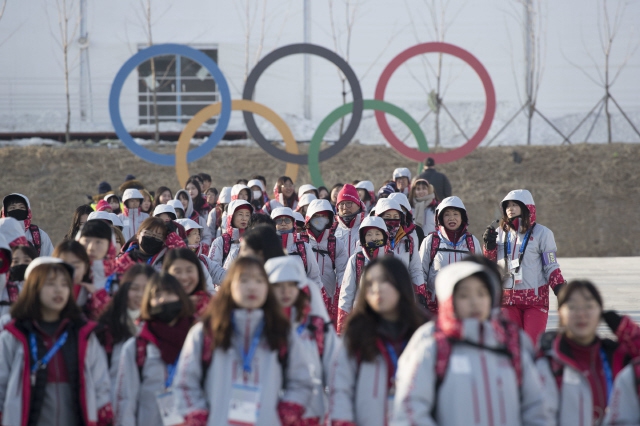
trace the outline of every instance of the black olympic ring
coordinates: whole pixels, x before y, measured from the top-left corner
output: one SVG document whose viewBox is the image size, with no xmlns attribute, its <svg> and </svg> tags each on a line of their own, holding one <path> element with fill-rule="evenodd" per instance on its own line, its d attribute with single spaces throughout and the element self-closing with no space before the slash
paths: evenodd
<svg viewBox="0 0 640 426">
<path fill-rule="evenodd" d="M 364 106 L 363 96 L 359 81 L 354 71 L 347 62 L 334 52 L 317 45 L 305 43 L 284 46 L 275 50 L 263 58 L 253 69 L 249 75 L 245 84 L 243 94 L 243 99 L 252 101 L 257 82 L 262 73 L 272 64 L 283 57 L 295 54 L 304 53 L 319 56 L 331 62 L 339 68 L 347 79 L 351 88 L 353 99 L 353 110 L 350 122 L 345 132 L 334 145 L 320 152 L 319 158 L 322 162 L 336 155 L 346 147 L 355 135 L 361 122 Z M 308 154 L 292 154 L 284 151 L 274 146 L 266 139 L 257 126 L 253 113 L 244 111 L 243 115 L 248 131 L 262 149 L 275 158 L 286 162 L 304 165 L 308 164 Z"/>
</svg>

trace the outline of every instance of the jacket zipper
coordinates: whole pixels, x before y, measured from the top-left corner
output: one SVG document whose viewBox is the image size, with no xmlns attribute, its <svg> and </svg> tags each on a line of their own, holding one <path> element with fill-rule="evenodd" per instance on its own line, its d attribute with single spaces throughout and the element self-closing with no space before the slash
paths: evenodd
<svg viewBox="0 0 640 426">
<path fill-rule="evenodd" d="M 498 389 L 499 403 L 501 420 L 501 424 L 505 424 L 506 422 L 506 413 L 504 397 L 504 391 L 503 387 L 502 378 L 498 377 L 497 381 Z"/>
</svg>

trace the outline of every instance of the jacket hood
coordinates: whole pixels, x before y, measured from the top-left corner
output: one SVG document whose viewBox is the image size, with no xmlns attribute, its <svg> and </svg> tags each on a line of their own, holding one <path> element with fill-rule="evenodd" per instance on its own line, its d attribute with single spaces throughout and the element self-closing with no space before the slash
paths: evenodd
<svg viewBox="0 0 640 426">
<path fill-rule="evenodd" d="M 359 228 L 359 237 L 360 243 L 362 247 L 366 247 L 365 236 L 366 232 L 364 232 L 366 228 L 372 227 L 377 228 L 381 230 L 385 239 L 385 246 L 387 243 L 389 238 L 388 235 L 388 231 L 385 223 L 383 219 L 379 217 L 375 216 L 367 216 L 362 222 Z"/>
<path fill-rule="evenodd" d="M 389 195 L 387 199 L 396 201 L 399 205 L 405 208 L 410 215 L 410 212 L 411 214 L 412 208 L 406 195 L 405 194 L 396 192 Z"/>
<path fill-rule="evenodd" d="M 286 216 L 291 217 L 295 222 L 295 217 L 293 212 L 291 208 L 287 207 L 279 207 L 274 209 L 273 209 L 271 213 L 271 218 L 274 219 L 280 216 Z"/>
<path fill-rule="evenodd" d="M 251 188 L 254 186 L 255 186 L 259 187 L 262 192 L 263 192 L 264 194 L 265 190 L 264 186 L 261 180 L 257 179 L 251 179 L 247 184 L 248 187 Z"/>
<path fill-rule="evenodd" d="M 112 225 L 118 227 L 123 228 L 124 226 L 124 225 L 120 218 L 114 213 L 108 213 L 111 220 Z"/>
<path fill-rule="evenodd" d="M 452 197 L 447 197 L 441 201 L 439 205 L 436 208 L 436 226 L 444 226 L 440 222 L 440 215 L 445 209 L 450 207 L 459 209 L 464 212 L 463 217 L 463 225 L 468 225 L 468 219 L 465 206 L 460 198 L 456 196 L 450 196 Z"/>
<path fill-rule="evenodd" d="M 122 198 L 123 203 L 130 199 L 137 199 L 144 200 L 144 196 L 141 194 L 139 190 L 134 188 L 130 188 L 125 190 L 123 195 Z"/>
<path fill-rule="evenodd" d="M 190 218 L 192 215 L 194 211 L 193 205 L 193 201 L 191 197 L 187 191 L 183 189 L 181 189 L 176 192 L 174 199 L 181 203 L 181 200 L 177 197 L 181 194 L 185 194 L 188 198 L 188 206 L 185 212 L 185 218 Z M 182 208 L 182 203 L 181 206 Z"/>
<path fill-rule="evenodd" d="M 91 213 L 87 216 L 87 221 L 92 220 L 103 220 L 108 221 L 113 224 L 113 221 L 111 216 L 108 212 L 102 211 L 95 211 Z"/>
<path fill-rule="evenodd" d="M 378 201 L 376 205 L 374 210 L 375 212 L 375 216 L 382 216 L 384 212 L 391 210 L 396 210 L 400 212 L 401 216 L 404 216 L 404 213 L 402 209 L 400 204 L 395 200 L 390 198 L 383 198 Z"/>
<path fill-rule="evenodd" d="M 299 222 L 305 223 L 305 219 L 300 212 L 296 211 L 294 211 L 294 218 L 297 224 Z"/>
<path fill-rule="evenodd" d="M 311 201 L 307 209 L 305 220 L 305 223 L 309 223 L 310 220 L 314 214 L 321 212 L 326 212 L 330 214 L 329 217 L 330 223 L 333 223 L 334 212 L 331 204 L 328 200 L 322 199 L 318 199 Z"/>
<path fill-rule="evenodd" d="M 28 210 L 31 210 L 29 198 L 24 195 L 19 193 L 11 193 L 3 198 L 2 208 L 6 211 L 7 207 L 8 207 L 7 202 L 10 198 L 17 197 L 22 198 L 27 207 Z"/>
<path fill-rule="evenodd" d="M 317 200 L 317 197 L 313 194 L 306 194 L 301 197 L 300 198 L 298 204 L 298 209 L 302 208 L 300 207 L 308 206 L 312 201 Z"/>
<path fill-rule="evenodd" d="M 362 189 L 366 190 L 369 194 L 371 198 L 371 202 L 373 203 L 376 201 L 376 197 L 375 188 L 372 182 L 367 180 L 363 181 L 361 181 L 357 184 L 355 186 L 356 189 Z"/>
<path fill-rule="evenodd" d="M 395 181 L 397 178 L 404 177 L 408 178 L 409 181 L 411 181 L 411 173 L 409 169 L 407 168 L 396 168 L 393 172 L 393 180 Z"/>
<path fill-rule="evenodd" d="M 175 214 L 176 210 L 175 209 L 182 209 L 184 212 L 184 208 L 181 201 L 179 200 L 173 199 L 175 200 L 169 200 L 167 203 L 167 205 L 172 207 L 174 210 L 173 211 Z"/>
<path fill-rule="evenodd" d="M 227 222 L 226 226 L 227 232 L 231 235 L 233 235 L 233 218 L 236 211 L 242 206 L 247 206 L 252 214 L 254 212 L 254 208 L 248 201 L 244 200 L 234 200 L 229 203 L 227 210 Z"/>
<path fill-rule="evenodd" d="M 264 267 L 269 279 L 269 283 L 273 284 L 283 282 L 296 282 L 299 288 L 303 288 L 307 286 L 306 272 L 304 271 L 302 263 L 295 256 L 279 256 L 266 261 Z"/>
<path fill-rule="evenodd" d="M 183 226 L 185 229 L 185 231 L 188 231 L 192 229 L 202 229 L 203 227 L 196 222 L 191 219 L 177 219 L 176 222 Z"/>
<path fill-rule="evenodd" d="M 219 196 L 217 202 L 217 204 L 228 204 L 232 201 L 231 198 L 231 194 L 232 188 L 230 187 L 223 187 L 220 191 Z"/>
<path fill-rule="evenodd" d="M 501 204 L 501 208 L 504 215 L 506 209 L 506 205 L 508 201 L 517 201 L 526 206 L 529 211 L 530 222 L 533 223 L 536 221 L 536 209 L 534 200 L 532 195 L 529 190 L 523 189 L 517 189 L 519 190 L 514 190 L 508 193 L 502 201 Z"/>
<path fill-rule="evenodd" d="M 250 203 L 253 199 L 252 192 L 249 186 L 241 184 L 235 184 L 231 189 L 231 201 L 236 200 L 238 199 L 238 195 L 242 190 L 246 190 L 248 193 L 248 197 L 249 197 L 247 201 Z"/>
<path fill-rule="evenodd" d="M 10 245 L 16 240 L 24 237 L 24 241 L 18 245 L 27 245 L 28 243 L 25 236 L 25 231 L 21 223 L 15 219 L 11 217 L 8 217 L 0 219 L 0 233 L 4 238 L 5 242 Z"/>
<path fill-rule="evenodd" d="M 152 216 L 155 217 L 160 215 L 161 214 L 165 213 L 172 217 L 172 220 L 176 220 L 177 217 L 175 209 L 171 204 L 169 204 L 172 201 L 176 201 L 174 200 L 170 200 L 168 204 L 160 204 L 154 209 Z M 180 204 L 180 208 L 182 208 L 182 204 Z"/>
<path fill-rule="evenodd" d="M 318 189 L 314 186 L 310 184 L 307 184 L 300 186 L 298 190 L 298 198 L 301 200 L 305 192 L 313 190 L 316 198 L 318 197 L 319 193 L 318 194 Z"/>
</svg>

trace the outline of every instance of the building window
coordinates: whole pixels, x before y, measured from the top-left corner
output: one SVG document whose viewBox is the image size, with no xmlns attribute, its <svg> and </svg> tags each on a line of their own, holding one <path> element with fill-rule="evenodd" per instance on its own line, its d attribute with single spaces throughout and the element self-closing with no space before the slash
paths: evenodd
<svg viewBox="0 0 640 426">
<path fill-rule="evenodd" d="M 199 111 L 204 107 L 219 101 L 220 98 L 216 83 L 213 78 L 203 66 L 189 58 L 177 55 L 162 55 L 154 58 L 155 77 L 155 85 L 157 96 L 157 110 L 159 122 L 173 122 L 185 124 Z M 154 103 L 154 84 L 152 76 L 152 65 L 150 60 L 138 66 L 138 87 L 139 95 L 138 99 L 139 125 L 148 125 L 155 124 Z M 204 53 L 217 63 L 217 48 L 201 48 L 200 51 Z M 218 118 L 214 117 L 205 123 L 214 125 Z"/>
</svg>

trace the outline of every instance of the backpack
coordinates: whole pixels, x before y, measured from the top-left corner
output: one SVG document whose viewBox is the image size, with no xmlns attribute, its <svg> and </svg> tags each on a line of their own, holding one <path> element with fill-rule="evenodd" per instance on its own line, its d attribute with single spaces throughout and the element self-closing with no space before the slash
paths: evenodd
<svg viewBox="0 0 640 426">
<path fill-rule="evenodd" d="M 40 255 L 41 245 L 41 236 L 40 231 L 38 226 L 34 224 L 29 225 L 29 230 L 31 234 L 33 241 L 33 245 L 39 255 Z"/>
<path fill-rule="evenodd" d="M 290 253 L 292 255 L 299 255 L 302 260 L 304 267 L 305 271 L 307 271 L 307 262 L 306 243 L 308 243 L 308 235 L 297 233 L 299 234 L 295 234 L 294 241 L 297 251 L 298 252 Z"/>
<path fill-rule="evenodd" d="M 221 264 L 224 265 L 225 261 L 229 254 L 232 242 L 232 237 L 230 234 L 226 233 L 222 234 L 223 244 L 223 256 Z"/>
<path fill-rule="evenodd" d="M 475 254 L 475 244 L 473 240 L 473 236 L 469 233 L 465 233 L 465 237 L 467 246 L 469 250 L 467 251 L 444 248 L 440 248 L 441 239 L 437 231 L 429 234 L 432 238 L 430 250 L 430 260 L 429 267 L 426 273 L 429 273 L 433 264 L 436 255 L 439 251 L 446 252 L 450 252 L 464 254 Z"/>
</svg>

